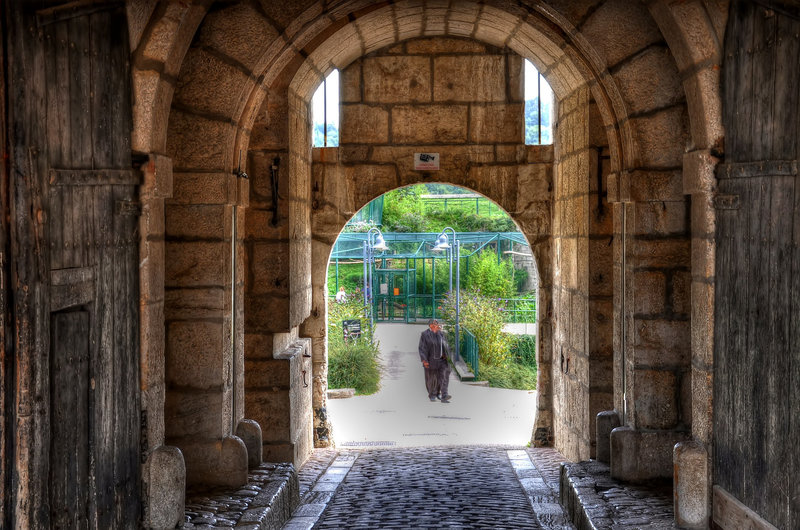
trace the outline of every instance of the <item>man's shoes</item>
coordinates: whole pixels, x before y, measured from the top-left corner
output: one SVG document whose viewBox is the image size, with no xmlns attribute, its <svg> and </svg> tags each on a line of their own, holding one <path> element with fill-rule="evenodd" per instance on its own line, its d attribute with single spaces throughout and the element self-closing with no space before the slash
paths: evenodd
<svg viewBox="0 0 800 530">
<path fill-rule="evenodd" d="M 450 403 L 450 398 L 452 398 L 452 396 L 450 395 L 446 395 L 441 398 L 441 402 L 444 403 Z"/>
<path fill-rule="evenodd" d="M 437 399 L 437 397 L 435 396 L 429 396 L 429 398 L 431 402 L 435 402 Z"/>
</svg>

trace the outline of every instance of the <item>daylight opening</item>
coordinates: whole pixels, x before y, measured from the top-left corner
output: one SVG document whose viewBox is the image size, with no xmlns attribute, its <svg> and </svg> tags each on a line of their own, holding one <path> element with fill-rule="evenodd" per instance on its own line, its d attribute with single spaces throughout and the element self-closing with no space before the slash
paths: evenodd
<svg viewBox="0 0 800 530">
<path fill-rule="evenodd" d="M 313 122 L 312 137 L 313 147 L 337 147 L 339 143 L 339 71 L 334 69 L 323 81 L 314 94 L 312 100 L 312 118 Z"/>
<path fill-rule="evenodd" d="M 554 97 L 553 92 L 549 84 L 532 63 L 527 58 L 524 62 L 524 79 L 525 101 L 524 114 L 525 118 L 524 133 L 526 145 L 547 145 L 553 143 L 553 123 Z"/>
<path fill-rule="evenodd" d="M 390 191 L 362 208 L 345 226 L 334 245 L 328 265 L 328 384 L 330 397 L 351 396 L 346 400 L 328 401 L 338 445 L 419 445 L 528 442 L 535 414 L 536 362 L 536 299 L 537 271 L 528 242 L 505 211 L 488 198 L 456 186 L 435 183 L 414 185 Z M 443 357 L 447 357 L 449 386 L 429 382 L 429 367 L 423 367 L 422 338 L 433 318 L 442 326 Z M 452 424 L 426 410 L 438 402 L 448 403 L 448 413 L 456 412 L 461 421 Z M 372 418 L 376 409 L 388 411 Z M 398 402 L 397 393 L 408 395 Z"/>
</svg>

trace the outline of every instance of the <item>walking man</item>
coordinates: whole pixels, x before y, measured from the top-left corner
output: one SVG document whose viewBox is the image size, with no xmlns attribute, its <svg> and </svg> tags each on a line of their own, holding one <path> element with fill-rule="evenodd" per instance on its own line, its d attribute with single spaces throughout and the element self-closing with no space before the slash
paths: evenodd
<svg viewBox="0 0 800 530">
<path fill-rule="evenodd" d="M 431 319 L 429 323 L 429 329 L 422 332 L 419 343 L 418 351 L 425 370 L 426 387 L 430 401 L 435 401 L 439 396 L 442 403 L 449 403 L 451 396 L 447 392 L 451 370 L 448 362 L 449 354 L 449 346 L 441 331 L 441 327 L 436 319 Z"/>
</svg>

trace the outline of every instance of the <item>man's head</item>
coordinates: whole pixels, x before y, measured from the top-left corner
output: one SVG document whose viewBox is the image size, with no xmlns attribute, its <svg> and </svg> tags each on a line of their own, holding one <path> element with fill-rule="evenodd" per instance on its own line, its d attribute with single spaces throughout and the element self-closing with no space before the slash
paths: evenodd
<svg viewBox="0 0 800 530">
<path fill-rule="evenodd" d="M 436 332 L 440 330 L 441 328 L 440 324 L 439 324 L 438 320 L 435 319 L 431 319 L 428 324 L 431 331 Z"/>
</svg>

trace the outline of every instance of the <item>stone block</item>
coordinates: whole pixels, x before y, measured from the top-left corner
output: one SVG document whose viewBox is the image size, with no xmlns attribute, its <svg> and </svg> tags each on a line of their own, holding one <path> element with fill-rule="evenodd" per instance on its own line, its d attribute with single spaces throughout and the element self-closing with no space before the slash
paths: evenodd
<svg viewBox="0 0 800 530">
<path fill-rule="evenodd" d="M 251 469 L 258 467 L 262 461 L 262 431 L 260 425 L 255 420 L 243 419 L 238 422 L 236 432 L 236 436 L 242 440 L 247 450 L 248 458 L 248 468 Z"/>
<path fill-rule="evenodd" d="M 359 209 L 378 196 L 397 187 L 397 177 L 395 167 L 390 165 L 363 164 L 357 166 L 345 168 L 345 177 L 350 184 L 350 189 L 355 190 L 355 203 L 356 209 Z"/>
<path fill-rule="evenodd" d="M 666 278 L 663 272 L 657 271 L 644 270 L 634 272 L 633 284 L 634 288 L 634 301 L 635 299 L 634 312 L 637 314 L 652 315 L 659 315 L 664 313 L 666 306 Z"/>
<path fill-rule="evenodd" d="M 678 71 L 669 49 L 666 45 L 656 45 L 648 48 L 641 53 L 623 63 L 612 75 L 620 88 L 620 92 L 631 114 L 637 114 L 673 105 L 682 101 L 685 96 Z"/>
<path fill-rule="evenodd" d="M 170 288 L 165 291 L 165 320 L 189 320 L 212 319 L 221 320 L 226 302 L 226 289 L 222 287 L 210 287 L 206 288 Z"/>
<path fill-rule="evenodd" d="M 192 287 L 214 285 L 224 286 L 230 279 L 226 274 L 229 268 L 229 261 L 230 245 L 224 242 L 167 242 L 165 246 L 166 254 L 166 275 L 165 282 L 166 286 Z"/>
<path fill-rule="evenodd" d="M 363 89 L 365 103 L 398 103 L 431 102 L 431 66 L 429 57 L 419 56 L 365 57 L 362 68 L 364 84 Z"/>
<path fill-rule="evenodd" d="M 709 470 L 708 453 L 702 444 L 693 441 L 677 443 L 673 450 L 674 470 L 673 486 L 675 503 L 674 508 L 676 525 L 682 528 L 695 529 L 707 529 L 709 524 L 710 511 L 709 486 L 708 482 Z"/>
<path fill-rule="evenodd" d="M 289 386 L 289 364 L 284 361 L 272 358 L 272 351 L 270 351 L 270 357 L 262 359 L 250 359 L 246 360 L 245 364 L 246 384 L 248 389 L 260 389 L 276 391 L 284 390 L 288 390 Z"/>
<path fill-rule="evenodd" d="M 514 211 L 517 206 L 517 200 L 516 193 L 519 188 L 519 170 L 518 166 L 494 165 L 475 165 L 470 168 L 466 184 L 470 188 L 492 199 L 507 211 Z M 524 170 L 526 181 L 533 184 L 537 177 L 531 172 Z"/>
<path fill-rule="evenodd" d="M 713 279 L 715 274 L 715 267 L 716 243 L 714 239 L 698 238 L 693 238 L 691 246 L 691 269 L 693 277 L 699 279 Z"/>
<path fill-rule="evenodd" d="M 196 173 L 175 171 L 173 181 L 173 195 L 167 204 L 225 204 L 229 202 L 229 181 L 235 177 L 222 173 Z"/>
<path fill-rule="evenodd" d="M 222 239 L 231 234 L 231 213 L 230 208 L 223 205 L 176 205 L 169 206 L 166 210 L 166 234 L 171 238 L 202 239 Z"/>
<path fill-rule="evenodd" d="M 691 381 L 691 406 L 692 432 L 696 440 L 706 443 L 712 442 L 713 424 L 713 373 L 709 370 L 698 369 L 693 367 Z"/>
<path fill-rule="evenodd" d="M 631 132 L 638 149 L 641 165 L 652 168 L 672 168 L 681 166 L 684 152 L 688 144 L 688 117 L 685 106 L 678 105 L 650 114 L 630 119 Z"/>
<path fill-rule="evenodd" d="M 611 477 L 620 480 L 634 482 L 642 482 L 657 478 L 673 478 L 673 447 L 678 443 L 687 440 L 687 433 L 672 431 L 654 431 L 650 432 L 640 431 L 627 426 L 614 428 L 611 432 L 611 460 L 610 469 Z"/>
<path fill-rule="evenodd" d="M 358 103 L 362 102 L 362 98 L 361 91 L 362 87 L 361 82 L 361 61 L 356 61 L 346 68 L 340 71 L 340 103 Z"/>
<path fill-rule="evenodd" d="M 380 144 L 389 142 L 389 114 L 387 110 L 381 107 L 371 106 L 360 104 L 342 104 L 340 108 L 341 118 L 340 144 Z"/>
<path fill-rule="evenodd" d="M 691 204 L 691 231 L 693 238 L 714 239 L 716 231 L 716 211 L 713 204 L 714 196 L 712 193 L 697 193 L 692 195 Z"/>
<path fill-rule="evenodd" d="M 470 132 L 470 141 L 476 143 L 487 143 L 491 144 L 502 143 L 523 143 L 523 125 L 524 112 L 523 105 L 518 103 L 506 104 L 471 105 L 469 128 Z"/>
<path fill-rule="evenodd" d="M 683 192 L 687 194 L 708 193 L 713 193 L 716 189 L 717 182 L 716 175 L 716 169 L 721 160 L 711 154 L 710 150 L 699 150 L 684 154 L 683 159 Z"/>
<path fill-rule="evenodd" d="M 291 439 L 291 406 L 288 385 L 282 388 L 259 389 L 251 387 L 247 382 L 248 389 L 245 396 L 245 414 L 261 424 L 270 426 L 267 430 L 262 432 L 264 445 L 277 442 L 285 442 Z M 264 461 L 270 461 L 268 455 L 263 454 Z"/>
<path fill-rule="evenodd" d="M 648 429 L 667 429 L 676 427 L 679 419 L 679 405 L 677 398 L 680 383 L 674 371 L 647 369 L 637 369 L 634 374 L 635 402 L 635 420 L 638 427 Z"/>
<path fill-rule="evenodd" d="M 690 206 L 688 201 L 666 201 L 662 202 L 638 202 L 634 204 L 635 212 L 634 235 L 689 235 L 689 212 Z"/>
<path fill-rule="evenodd" d="M 687 271 L 675 271 L 672 276 L 672 309 L 675 314 L 684 315 L 690 316 L 691 312 L 691 288 L 692 282 L 691 273 Z"/>
<path fill-rule="evenodd" d="M 467 139 L 467 124 L 468 110 L 466 105 L 401 105 L 392 108 L 392 142 L 401 144 L 440 143 L 464 143 Z"/>
<path fill-rule="evenodd" d="M 167 344 L 166 367 L 166 379 L 171 384 L 184 387 L 203 388 L 211 388 L 221 385 L 226 382 L 229 369 L 223 357 L 223 328 L 221 322 L 194 321 L 174 321 L 167 324 L 166 340 Z"/>
<path fill-rule="evenodd" d="M 289 292 L 289 263 L 288 242 L 252 242 L 251 247 L 249 265 L 252 282 L 249 286 L 249 291 L 255 294 L 276 294 Z"/>
<path fill-rule="evenodd" d="M 188 443 L 181 446 L 186 462 L 186 474 L 187 484 L 191 486 L 221 486 L 237 488 L 248 483 L 248 458 L 247 449 L 243 441 L 235 436 L 225 436 L 219 439 L 211 441 L 197 441 Z"/>
<path fill-rule="evenodd" d="M 147 162 L 143 168 L 143 172 L 144 180 L 141 193 L 143 199 L 148 198 L 167 198 L 172 196 L 173 190 L 173 174 L 172 159 L 167 156 L 151 153 Z"/>
<path fill-rule="evenodd" d="M 505 58 L 501 55 L 477 55 L 475 56 L 444 56 L 434 58 L 434 70 L 433 90 L 435 102 L 503 102 L 506 98 L 506 83 Z"/>
<path fill-rule="evenodd" d="M 609 68 L 632 56 L 637 52 L 663 39 L 658 28 L 646 7 L 642 5 L 632 5 L 625 0 L 612 0 L 592 11 L 588 18 L 580 25 L 582 36 L 589 42 L 593 43 L 598 54 L 605 59 L 606 64 Z"/>
<path fill-rule="evenodd" d="M 247 90 L 248 85 L 252 86 L 254 82 L 245 72 L 222 60 L 216 55 L 203 48 L 193 47 L 186 54 L 181 66 L 181 71 L 176 84 L 174 102 L 183 107 L 202 114 L 234 118 L 240 95 Z"/>
<path fill-rule="evenodd" d="M 252 71 L 262 58 L 265 48 L 278 37 L 279 32 L 261 15 L 254 5 L 237 3 L 228 5 L 221 9 L 210 10 L 200 27 L 196 38 L 199 44 L 206 46 L 237 61 Z"/>
<path fill-rule="evenodd" d="M 690 263 L 691 241 L 687 238 L 677 238 L 660 238 L 656 240 L 636 238 L 629 244 L 630 259 L 629 265 L 642 268 L 650 267 L 657 268 L 670 268 L 685 267 Z"/>
<path fill-rule="evenodd" d="M 216 391 L 182 391 L 173 389 L 166 393 L 164 414 L 165 418 L 165 434 L 167 439 L 189 437 L 223 437 L 230 427 L 230 423 L 223 422 L 223 395 Z"/>
<path fill-rule="evenodd" d="M 184 520 L 186 481 L 186 469 L 183 455 L 177 447 L 166 446 L 162 445 L 151 452 L 148 456 L 143 469 L 143 481 L 145 485 L 144 526 L 147 528 L 162 529 L 175 527 Z"/>
<path fill-rule="evenodd" d="M 416 39 L 406 42 L 406 52 L 410 54 L 426 55 L 449 54 L 481 54 L 486 53 L 486 45 L 476 41 L 469 39 L 446 37 Z"/>
</svg>

